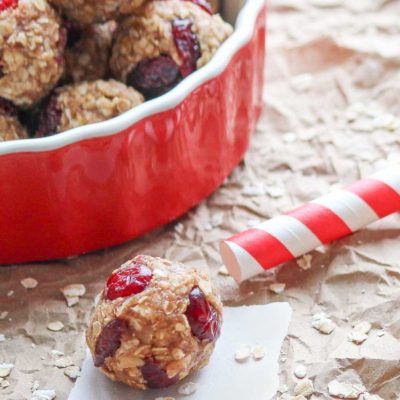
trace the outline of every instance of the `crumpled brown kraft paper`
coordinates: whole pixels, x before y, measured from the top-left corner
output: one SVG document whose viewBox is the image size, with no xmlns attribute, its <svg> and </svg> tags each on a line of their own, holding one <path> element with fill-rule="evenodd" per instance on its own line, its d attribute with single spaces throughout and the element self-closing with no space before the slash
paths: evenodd
<svg viewBox="0 0 400 400">
<path fill-rule="evenodd" d="M 0 333 L 5 335 L 5 341 L 0 342 L 0 362 L 16 364 L 8 379 L 9 387 L 0 390 L 0 398 L 10 400 L 30 399 L 32 382 L 37 380 L 41 389 L 55 389 L 58 399 L 66 400 L 73 384 L 61 368 L 54 367 L 55 357 L 50 350 L 61 351 L 77 365 L 82 361 L 84 346 L 83 334 L 95 296 L 109 272 L 136 253 L 147 253 L 209 268 L 225 303 L 229 305 L 256 304 L 287 300 L 295 312 L 281 356 L 281 368 L 282 398 L 288 398 L 298 381 L 292 373 L 297 364 L 306 366 L 309 378 L 315 383 L 311 399 L 330 399 L 328 384 L 334 380 L 358 385 L 384 399 L 398 399 L 400 390 L 400 216 L 394 215 L 340 241 L 311 252 L 310 269 L 304 270 L 295 261 L 237 286 L 232 278 L 217 274 L 221 265 L 217 241 L 269 217 L 287 211 L 328 191 L 330 187 L 349 183 L 400 159 L 400 22 L 400 1 L 378 0 L 271 0 L 270 5 L 265 94 L 265 109 L 245 160 L 231 175 L 217 192 L 178 221 L 130 243 L 111 249 L 73 259 L 48 263 L 0 268 L 0 311 L 9 313 L 0 323 Z M 59 288 L 70 283 L 83 283 L 88 291 L 76 306 L 68 309 Z M 322 311 L 337 325 L 334 331 L 326 336 L 310 326 L 312 315 Z M 358 345 L 347 339 L 353 325 L 363 321 L 372 323 L 372 328 L 364 342 Z M 39 283 L 36 289 L 24 289 L 19 280 L 33 276 Z M 282 294 L 276 294 L 268 289 L 272 281 L 287 284 Z M 61 332 L 51 332 L 45 327 L 57 319 L 65 325 Z"/>
</svg>

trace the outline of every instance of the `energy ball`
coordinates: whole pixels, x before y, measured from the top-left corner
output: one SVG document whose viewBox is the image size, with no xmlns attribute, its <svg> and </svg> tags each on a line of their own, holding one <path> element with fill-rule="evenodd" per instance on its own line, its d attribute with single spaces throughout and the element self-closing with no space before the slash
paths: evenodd
<svg viewBox="0 0 400 400">
<path fill-rule="evenodd" d="M 156 97 L 166 92 L 175 86 L 185 77 L 207 63 L 212 57 L 219 47 L 229 36 L 232 32 L 232 28 L 229 24 L 224 22 L 218 14 L 212 15 L 199 5 L 189 1 L 171 0 L 160 0 L 150 2 L 143 7 L 134 15 L 128 17 L 122 22 L 117 31 L 110 64 L 112 72 L 116 78 L 139 90 L 148 99 Z"/>
<path fill-rule="evenodd" d="M 87 25 L 100 22 L 105 22 L 109 20 L 115 19 L 119 16 L 121 12 L 130 12 L 144 4 L 146 0 L 101 0 L 103 1 L 95 0 L 50 0 L 53 5 L 60 10 L 60 12 L 69 18 L 82 24 Z"/>
<path fill-rule="evenodd" d="M 96 24 L 88 27 L 78 34 L 73 29 L 70 36 L 71 46 L 67 47 L 65 55 L 66 63 L 66 74 L 65 78 L 68 82 L 72 82 L 76 83 L 84 81 L 91 81 L 106 78 L 109 71 L 108 65 L 111 51 L 111 47 L 113 35 L 116 29 L 116 24 L 113 20 L 103 24 Z M 79 34 L 79 38 L 75 39 Z"/>
<path fill-rule="evenodd" d="M 64 71 L 64 50 L 66 38 L 65 31 L 61 26 L 61 20 L 45 0 L 7 0 L 0 3 L 0 96 L 11 101 L 18 106 L 26 108 L 37 102 L 48 94 L 56 84 Z"/>
<path fill-rule="evenodd" d="M 143 96 L 134 89 L 128 87 L 122 83 L 112 80 L 108 81 L 100 80 L 90 82 L 85 82 L 77 84 L 67 85 L 56 89 L 49 99 L 39 118 L 39 125 L 37 133 L 38 137 L 51 135 L 84 125 L 99 122 L 110 119 L 140 104 L 144 101 Z"/>
<path fill-rule="evenodd" d="M 0 98 L 0 142 L 5 141 L 26 138 L 27 134 L 25 129 L 18 120 L 17 111 L 13 105 L 7 101 Z"/>
<path fill-rule="evenodd" d="M 95 365 L 112 380 L 124 382 L 134 388 L 143 389 L 163 388 L 173 384 L 205 366 L 208 362 L 220 333 L 222 321 L 222 305 L 211 285 L 208 277 L 204 272 L 162 259 L 148 256 L 138 256 L 123 265 L 110 276 L 95 308 L 86 334 L 87 342 L 92 354 Z"/>
</svg>

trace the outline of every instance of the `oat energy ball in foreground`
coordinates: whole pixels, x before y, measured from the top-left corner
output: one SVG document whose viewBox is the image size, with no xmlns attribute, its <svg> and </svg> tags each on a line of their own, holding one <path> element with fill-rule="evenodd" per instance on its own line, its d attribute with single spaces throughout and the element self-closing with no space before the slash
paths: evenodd
<svg viewBox="0 0 400 400">
<path fill-rule="evenodd" d="M 207 275 L 194 268 L 190 268 L 178 263 L 173 263 L 163 259 L 146 256 L 138 256 L 123 265 L 110 276 L 97 304 L 86 334 L 87 342 L 91 351 L 95 365 L 112 380 L 121 381 L 133 387 L 143 389 L 168 387 L 205 366 L 208 362 L 220 333 L 222 321 L 222 305 L 214 291 Z"/>
<path fill-rule="evenodd" d="M 134 89 L 128 87 L 122 83 L 112 80 L 107 81 L 101 80 L 97 80 L 92 82 L 85 82 L 77 84 L 67 85 L 59 88 L 52 94 L 40 116 L 37 136 L 46 136 L 61 132 L 84 125 L 108 120 L 121 114 L 140 104 L 144 101 L 143 96 Z"/>
<path fill-rule="evenodd" d="M 66 81 L 73 82 L 91 81 L 105 78 L 108 74 L 108 67 L 113 35 L 117 26 L 114 20 L 103 24 L 94 24 L 79 32 L 80 37 L 77 41 L 67 48 L 65 53 L 66 63 Z"/>
<path fill-rule="evenodd" d="M 14 106 L 10 103 L 0 98 L 0 142 L 5 141 L 26 138 L 27 134 L 24 128 L 19 121 L 17 116 L 17 112 Z"/>
<path fill-rule="evenodd" d="M 21 107 L 28 107 L 47 95 L 57 83 L 64 70 L 64 61 L 63 56 L 66 37 L 59 18 L 56 13 L 45 0 L 9 0 L 0 2 L 0 96 L 9 100 Z"/>
<path fill-rule="evenodd" d="M 104 22 L 118 17 L 121 12 L 130 12 L 141 6 L 147 0 L 50 0 L 53 5 L 60 10 L 60 12 L 69 18 L 83 24 L 87 25 L 99 22 Z"/>
<path fill-rule="evenodd" d="M 212 15 L 202 7 L 189 1 L 171 0 L 159 0 L 150 2 L 139 10 L 136 14 L 128 17 L 122 22 L 117 31 L 110 64 L 114 76 L 139 90 L 148 99 L 161 95 L 171 89 L 185 77 L 208 62 L 220 46 L 232 32 L 232 27 L 223 21 L 218 14 Z"/>
</svg>

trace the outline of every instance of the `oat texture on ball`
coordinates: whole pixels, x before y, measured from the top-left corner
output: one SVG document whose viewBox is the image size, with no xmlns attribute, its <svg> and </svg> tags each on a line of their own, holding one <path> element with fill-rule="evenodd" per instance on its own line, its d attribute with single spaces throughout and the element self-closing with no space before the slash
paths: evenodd
<svg viewBox="0 0 400 400">
<path fill-rule="evenodd" d="M 138 256 L 123 265 L 112 273 L 96 305 L 86 334 L 87 342 L 92 354 L 95 365 L 112 380 L 124 382 L 134 388 L 143 389 L 163 388 L 173 384 L 205 366 L 208 362 L 220 333 L 222 321 L 222 304 L 212 287 L 207 274 L 199 270 L 158 258 L 147 256 Z"/>
<path fill-rule="evenodd" d="M 144 101 L 143 96 L 134 89 L 114 80 L 97 80 L 92 82 L 84 82 L 76 84 L 68 85 L 56 89 L 49 99 L 40 116 L 39 121 L 39 126 L 36 135 L 40 137 L 62 132 L 73 128 L 88 124 L 104 121 L 119 115 L 140 104 Z"/>
<path fill-rule="evenodd" d="M 5 141 L 26 138 L 27 134 L 25 129 L 18 120 L 17 111 L 13 104 L 5 100 L 0 98 L 0 142 Z"/>
<path fill-rule="evenodd" d="M 45 0 L 15 0 L 2 3 L 0 11 L 0 96 L 12 102 L 18 106 L 26 108 L 37 102 L 48 94 L 58 81 L 64 70 L 64 59 L 63 55 L 66 37 L 65 32 L 61 25 L 61 21 L 56 13 Z"/>
<path fill-rule="evenodd" d="M 91 25 L 79 32 L 77 40 L 72 40 L 71 46 L 67 46 L 65 55 L 66 61 L 66 69 L 65 80 L 76 83 L 86 81 L 91 81 L 106 78 L 108 74 L 108 67 L 111 48 L 112 40 L 116 27 L 116 21 L 108 21 L 108 23 Z"/>
<path fill-rule="evenodd" d="M 143 4 L 147 0 L 105 0 L 101 1 L 97 0 L 50 0 L 53 5 L 63 14 L 69 18 L 82 24 L 87 25 L 100 22 L 105 22 L 117 18 L 121 12 L 132 12 Z"/>
<path fill-rule="evenodd" d="M 122 21 L 117 31 L 110 64 L 112 72 L 117 79 L 121 80 L 138 89 L 147 98 L 152 98 L 160 95 L 171 89 L 185 77 L 207 63 L 232 32 L 232 27 L 223 21 L 219 14 L 212 15 L 197 4 L 188 1 L 170 0 L 159 0 L 150 2 L 136 12 Z"/>
</svg>

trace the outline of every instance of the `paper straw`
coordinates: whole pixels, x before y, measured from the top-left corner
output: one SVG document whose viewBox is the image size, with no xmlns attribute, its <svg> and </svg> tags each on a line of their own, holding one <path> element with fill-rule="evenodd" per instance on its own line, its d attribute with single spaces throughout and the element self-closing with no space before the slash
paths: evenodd
<svg viewBox="0 0 400 400">
<path fill-rule="evenodd" d="M 252 228 L 231 237 L 220 244 L 220 251 L 224 263 L 235 280 L 239 283 L 256 275 L 263 271 L 298 257 L 314 249 L 322 244 L 328 243 L 352 233 L 379 219 L 396 212 L 400 211 L 400 166 L 394 166 L 357 182 L 345 188 L 321 197 L 286 214 L 275 217 Z"/>
</svg>

